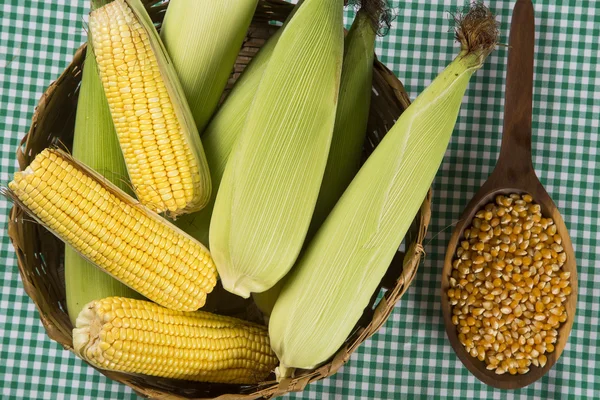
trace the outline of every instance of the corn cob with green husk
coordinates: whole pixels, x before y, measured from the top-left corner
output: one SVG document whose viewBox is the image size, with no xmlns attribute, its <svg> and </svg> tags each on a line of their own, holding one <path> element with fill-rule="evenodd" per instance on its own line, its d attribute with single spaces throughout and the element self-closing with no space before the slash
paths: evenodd
<svg viewBox="0 0 600 400">
<path fill-rule="evenodd" d="M 296 260 L 305 238 L 317 198 L 328 155 L 335 117 L 343 52 L 343 0 L 305 0 L 287 24 L 272 54 L 247 117 L 244 128 L 229 159 L 217 196 L 210 229 L 210 245 L 224 288 L 231 292 L 247 298 L 251 293 L 267 290 L 286 274 Z"/>
<path fill-rule="evenodd" d="M 175 221 L 176 225 L 202 243 L 209 243 L 209 228 L 215 200 L 227 162 L 229 156 L 237 138 L 243 129 L 245 119 L 271 54 L 282 31 L 280 29 L 263 47 L 247 67 L 207 127 L 202 138 L 206 153 L 207 160 L 211 174 L 213 193 L 209 202 L 205 208 L 197 212 L 180 217 Z"/>
<path fill-rule="evenodd" d="M 149 302 L 118 297 L 112 297 L 95 301 L 87 305 L 79 314 L 73 334 L 73 350 L 82 358 L 98 368 L 129 373 L 195 381 L 237 384 L 256 384 L 266 379 L 278 362 L 270 347 L 266 328 L 261 326 L 231 317 L 220 316 L 201 311 L 190 313 L 172 311 Z"/>
<path fill-rule="evenodd" d="M 90 261 L 142 295 L 170 309 L 185 311 L 193 311 L 205 305 L 206 295 L 212 291 L 216 283 L 216 269 L 210 255 L 205 247 L 138 203 L 125 193 L 96 173 L 59 150 L 46 149 L 39 153 L 25 170 L 15 173 L 14 180 L 9 183 L 9 190 L 4 189 L 2 194 L 11 198 L 44 226 Z"/>
<path fill-rule="evenodd" d="M 338 104 L 330 151 L 320 191 L 306 241 L 310 240 L 359 169 L 369 115 L 371 98 L 375 39 L 380 25 L 388 23 L 389 15 L 386 0 L 363 0 L 359 2 L 360 8 L 346 37 Z M 253 299 L 261 311 L 268 316 L 271 312 L 283 284 L 282 280 L 265 292 L 253 294 Z"/>
<path fill-rule="evenodd" d="M 251 62 L 246 68 L 223 103 L 219 108 L 204 132 L 202 138 L 211 175 L 213 191 L 210 201 L 205 208 L 200 211 L 178 218 L 175 224 L 202 243 L 209 243 L 209 227 L 217 192 L 230 154 L 238 137 L 243 129 L 245 121 L 253 99 L 271 55 L 284 28 L 282 27 L 270 38 L 253 58 Z M 294 14 L 303 0 L 300 0 L 288 17 L 288 21 Z"/>
<path fill-rule="evenodd" d="M 190 110 L 175 71 L 152 23 L 140 0 L 122 0 L 106 1 L 98 0 L 93 2 L 94 6 L 103 5 L 90 13 L 89 22 L 90 39 L 130 178 L 139 201 L 156 212 L 164 212 L 173 217 L 202 209 L 207 204 L 211 193 L 211 181 L 202 145 Z"/>
<path fill-rule="evenodd" d="M 93 53 L 89 50 L 86 55 L 78 101 L 74 133 L 72 154 L 74 158 L 92 168 L 125 192 L 131 194 L 127 178 L 127 172 L 110 113 L 104 94 Z M 69 246 L 65 246 L 65 288 L 68 312 L 70 318 L 73 324 L 82 308 L 91 301 L 111 296 L 140 297 L 137 293 L 109 275 L 85 259 Z"/>
<path fill-rule="evenodd" d="M 485 6 L 477 2 L 466 16 L 458 21 L 457 37 L 461 43 L 461 51 L 458 57 L 445 69 L 401 116 L 357 174 L 288 276 L 270 317 L 269 330 L 272 346 L 281 362 L 279 372 L 281 377 L 289 376 L 293 368 L 312 368 L 324 362 L 337 351 L 349 335 L 379 284 L 430 187 L 442 160 L 456 121 L 463 96 L 473 73 L 478 70 L 495 47 L 498 33 L 494 17 Z"/>
<path fill-rule="evenodd" d="M 217 106 L 245 37 L 257 4 L 257 0 L 226 0 L 210 1 L 170 0 L 161 30 L 161 37 L 176 70 L 192 112 L 199 132 L 203 132 Z M 208 157 L 209 151 L 205 143 L 205 149 Z"/>
<path fill-rule="evenodd" d="M 375 56 L 375 39 L 381 23 L 385 24 L 389 17 L 386 0 L 360 0 L 360 8 L 346 37 L 345 42 L 344 61 L 342 69 L 339 100 L 329 156 L 314 214 L 311 223 L 307 240 L 311 238 L 333 208 L 335 204 L 359 169 L 369 116 L 372 88 L 373 65 Z"/>
</svg>

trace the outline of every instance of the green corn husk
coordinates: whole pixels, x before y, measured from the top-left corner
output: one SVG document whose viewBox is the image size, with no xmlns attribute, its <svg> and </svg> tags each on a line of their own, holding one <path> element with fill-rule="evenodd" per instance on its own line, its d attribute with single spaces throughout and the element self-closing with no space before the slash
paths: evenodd
<svg viewBox="0 0 600 400">
<path fill-rule="evenodd" d="M 359 169 L 370 109 L 375 41 L 378 27 L 372 22 L 378 18 L 365 9 L 360 9 L 346 37 L 339 96 L 333 135 L 328 159 L 319 195 L 306 239 L 309 242 Z M 283 285 L 282 279 L 278 283 L 265 292 L 252 294 L 253 300 L 264 315 L 269 316 Z M 384 8 L 376 12 L 385 12 Z"/>
<path fill-rule="evenodd" d="M 290 275 L 290 272 L 276 283 L 276 284 L 267 290 L 263 292 L 257 293 L 251 293 L 252 299 L 257 307 L 263 315 L 267 323 L 282 289 L 285 283 L 286 277 Z"/>
<path fill-rule="evenodd" d="M 88 51 L 86 55 L 77 109 L 74 134 L 72 154 L 74 158 L 92 168 L 121 189 L 133 196 L 127 177 L 127 171 L 99 76 L 95 59 L 92 52 Z M 91 301 L 113 296 L 120 296 L 139 299 L 143 297 L 80 256 L 74 249 L 67 245 L 65 249 L 65 285 L 68 314 L 73 324 L 82 308 Z"/>
<path fill-rule="evenodd" d="M 369 115 L 371 98 L 375 40 L 378 28 L 373 26 L 372 17 L 366 12 L 361 10 L 357 14 L 346 38 L 344 61 L 341 79 L 339 99 L 334 131 L 329 156 L 322 183 L 321 188 L 307 239 L 312 237 L 330 212 L 359 169 Z"/>
<path fill-rule="evenodd" d="M 266 325 L 268 325 L 270 316 L 281 291 L 285 277 L 272 287 L 266 291 L 261 293 L 252 293 L 252 299 L 257 307 L 263 315 L 264 320 Z"/>
<path fill-rule="evenodd" d="M 498 33 L 493 15 L 479 2 L 459 23 L 457 35 L 463 46 L 459 56 L 445 69 L 401 116 L 360 170 L 303 254 L 287 278 L 270 318 L 269 329 L 271 344 L 281 362 L 279 372 L 282 377 L 288 377 L 294 368 L 312 369 L 324 362 L 338 350 L 352 331 L 389 266 L 402 240 L 425 197 L 440 165 L 456 122 L 461 103 L 472 74 L 481 67 L 485 59 L 495 47 Z"/>
<path fill-rule="evenodd" d="M 343 53 L 343 0 L 306 0 L 286 26 L 274 50 L 249 112 L 243 131 L 228 162 L 217 196 L 210 229 L 211 250 L 225 289 L 246 298 L 253 292 L 264 292 L 282 278 L 295 262 L 304 241 L 317 198 L 328 155 L 335 117 Z"/>
<path fill-rule="evenodd" d="M 285 26 L 303 1 L 300 0 L 290 14 L 285 24 L 266 42 L 243 72 L 221 106 L 220 106 L 204 132 L 202 139 L 211 175 L 213 191 L 210 201 L 204 209 L 195 213 L 182 216 L 173 223 L 202 243 L 209 243 L 209 228 L 217 192 L 230 154 L 238 137 L 242 132 L 247 115 L 270 57 Z"/>
<path fill-rule="evenodd" d="M 261 49 L 244 71 L 206 129 L 202 138 L 211 175 L 213 191 L 210 201 L 204 209 L 195 213 L 182 216 L 173 223 L 202 243 L 209 243 L 209 228 L 217 192 L 230 154 L 239 135 L 243 129 L 245 119 L 268 62 L 282 30 L 280 29 Z"/>
<path fill-rule="evenodd" d="M 161 37 L 176 70 L 194 117 L 198 131 L 202 133 L 216 109 L 252 19 L 258 0 L 219 0 L 215 1 L 171 0 L 162 25 Z"/>
</svg>

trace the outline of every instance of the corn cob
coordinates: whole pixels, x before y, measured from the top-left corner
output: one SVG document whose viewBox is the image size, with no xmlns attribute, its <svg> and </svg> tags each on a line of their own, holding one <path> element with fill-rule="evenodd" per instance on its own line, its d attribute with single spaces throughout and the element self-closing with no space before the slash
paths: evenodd
<svg viewBox="0 0 600 400">
<path fill-rule="evenodd" d="M 287 377 L 293 368 L 312 368 L 324 362 L 335 353 L 347 338 L 356 324 L 385 273 L 422 202 L 440 165 L 455 124 L 464 94 L 471 76 L 483 63 L 495 46 L 498 32 L 493 15 L 481 3 L 477 3 L 461 23 L 456 33 L 463 46 L 460 54 L 431 84 L 401 116 L 360 170 L 308 246 L 292 272 L 287 278 L 270 317 L 269 330 L 272 346 L 281 361 L 280 376 Z"/>
<path fill-rule="evenodd" d="M 316 232 L 359 169 L 369 114 L 371 98 L 375 40 L 378 27 L 374 25 L 372 16 L 368 10 L 362 9 L 358 12 L 345 40 L 344 60 L 341 78 L 339 99 L 333 135 L 328 159 L 320 191 L 307 237 L 308 241 Z"/>
<path fill-rule="evenodd" d="M 335 117 L 343 52 L 343 0 L 305 0 L 288 23 L 278 41 L 257 91 L 241 134 L 229 159 L 217 196 L 210 229 L 210 245 L 225 289 L 246 298 L 253 292 L 266 291 L 286 274 L 296 259 L 304 241 L 317 198 L 327 159 Z"/>
<path fill-rule="evenodd" d="M 193 313 L 171 311 L 150 302 L 117 297 L 93 301 L 84 308 L 77 319 L 76 327 L 73 331 L 73 346 L 76 353 L 97 368 L 169 378 L 197 381 L 238 384 L 255 384 L 265 379 L 278 363 L 270 347 L 267 328 L 231 317 L 220 316 L 200 311 Z"/>
<path fill-rule="evenodd" d="M 228 95 L 211 120 L 203 134 L 202 138 L 211 175 L 213 189 L 210 201 L 204 209 L 195 213 L 183 216 L 175 221 L 176 225 L 202 243 L 209 243 L 209 229 L 211 217 L 213 212 L 216 195 L 230 154 L 238 137 L 243 129 L 246 118 L 264 72 L 276 44 L 287 23 L 293 16 L 304 0 L 300 0 L 293 9 L 283 27 L 279 29 L 263 46 L 243 72 Z"/>
<path fill-rule="evenodd" d="M 359 10 L 345 39 L 344 56 L 336 117 L 329 155 L 319 195 L 305 243 L 311 239 L 359 169 L 369 114 L 371 97 L 375 39 L 378 28 L 379 20 L 388 15 L 385 0 L 378 1 L 366 0 L 361 2 L 363 7 Z M 266 316 L 270 315 L 283 284 L 283 279 L 267 291 L 252 294 L 253 299 L 260 310 Z"/>
<path fill-rule="evenodd" d="M 203 132 L 209 120 L 216 109 L 244 39 L 257 4 L 257 0 L 227 0 L 207 1 L 171 0 L 164 19 L 161 31 L 161 37 L 176 70 L 192 112 L 199 132 Z M 207 156 L 209 152 L 205 145 Z"/>
<path fill-rule="evenodd" d="M 203 148 L 188 105 L 170 60 L 140 0 L 115 0 L 91 12 L 89 19 L 89 31 L 105 92 L 132 184 L 140 202 L 156 212 L 165 212 L 174 217 L 204 208 L 210 197 L 211 183 Z"/>
<path fill-rule="evenodd" d="M 126 180 L 127 172 L 98 73 L 94 55 L 89 50 L 86 55 L 78 101 L 74 134 L 72 154 L 74 158 L 97 171 L 121 189 L 130 194 L 129 187 Z M 81 309 L 91 301 L 111 296 L 140 297 L 138 294 L 86 260 L 69 246 L 65 246 L 65 288 L 68 313 L 73 325 Z"/>
<path fill-rule="evenodd" d="M 89 260 L 147 298 L 173 310 L 192 311 L 204 305 L 207 293 L 211 292 L 216 283 L 216 269 L 206 248 L 155 214 L 148 211 L 124 193 L 60 151 L 47 149 L 38 154 L 25 171 L 15 173 L 14 180 L 8 185 L 13 193 L 4 193 L 14 199 L 55 234 Z"/>
<path fill-rule="evenodd" d="M 280 29 L 265 44 L 247 67 L 207 127 L 202 138 L 211 175 L 213 191 L 210 201 L 205 208 L 197 212 L 180 217 L 175 221 L 176 225 L 202 243 L 209 243 L 209 227 L 217 191 L 220 185 L 227 161 L 235 142 L 243 128 L 245 119 L 268 62 L 282 30 Z"/>
</svg>

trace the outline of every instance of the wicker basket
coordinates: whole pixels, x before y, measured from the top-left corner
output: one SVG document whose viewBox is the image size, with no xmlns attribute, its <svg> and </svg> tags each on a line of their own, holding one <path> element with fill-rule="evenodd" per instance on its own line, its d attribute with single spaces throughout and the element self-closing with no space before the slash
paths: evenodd
<svg viewBox="0 0 600 400">
<path fill-rule="evenodd" d="M 127 385 L 142 396 L 163 399 L 248 399 L 268 398 L 294 391 L 301 391 L 310 383 L 332 375 L 347 361 L 360 344 L 373 334 L 385 323 L 395 304 L 406 290 L 413 279 L 423 253 L 422 244 L 430 218 L 430 194 L 426 199 L 405 240 L 406 253 L 398 253 L 359 322 L 343 346 L 328 363 L 314 370 L 299 371 L 294 378 L 277 383 L 273 373 L 269 380 L 257 386 L 230 385 L 197 383 L 143 376 L 135 376 L 109 371 L 99 371 L 109 378 Z M 8 232 L 17 254 L 19 268 L 25 290 L 37 306 L 43 324 L 50 338 L 58 342 L 66 349 L 72 351 L 72 326 L 66 311 L 63 261 L 64 245 L 45 229 L 25 216 L 22 210 L 15 206 L 11 210 Z M 84 44 L 75 54 L 73 60 L 57 81 L 51 84 L 40 100 L 34 114 L 30 131 L 23 139 L 17 153 L 20 170 L 24 169 L 39 152 L 58 141 L 67 148 L 71 147 L 79 86 L 86 49 Z M 367 140 L 365 144 L 365 158 L 372 151 L 410 102 L 401 82 L 384 66 L 376 61 L 373 86 L 374 86 Z M 261 0 L 229 83 L 229 88 L 263 44 L 278 28 L 268 21 L 284 21 L 293 6 L 282 0 Z M 211 311 L 256 320 L 259 315 L 250 300 L 242 300 L 218 288 L 210 297 L 207 306 Z M 144 0 L 154 21 L 160 23 L 167 5 L 161 0 Z M 377 302 L 381 288 L 386 292 Z"/>
</svg>

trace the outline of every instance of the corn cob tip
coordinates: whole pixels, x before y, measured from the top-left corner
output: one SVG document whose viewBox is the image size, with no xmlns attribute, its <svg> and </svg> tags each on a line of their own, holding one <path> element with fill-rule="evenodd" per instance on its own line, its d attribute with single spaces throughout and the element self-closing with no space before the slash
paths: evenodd
<svg viewBox="0 0 600 400">
<path fill-rule="evenodd" d="M 95 319 L 94 302 L 91 302 L 82 309 L 76 320 L 76 328 L 73 329 L 73 346 L 75 353 L 81 357 L 83 357 L 86 348 L 89 347 L 91 338 L 97 338 L 101 327 L 99 323 L 94 323 Z"/>
<path fill-rule="evenodd" d="M 453 15 L 456 26 L 456 40 L 460 42 L 463 52 L 470 53 L 480 53 L 481 62 L 494 50 L 498 42 L 499 31 L 497 22 L 494 15 L 489 8 L 482 3 L 478 2 L 471 5 L 467 14 L 460 12 Z"/>
<path fill-rule="evenodd" d="M 359 15 L 367 18 L 371 24 L 372 28 L 381 36 L 385 36 L 391 27 L 391 24 L 395 18 L 395 16 L 387 0 L 350 0 L 346 5 L 354 6 L 357 10 L 357 18 Z"/>
<path fill-rule="evenodd" d="M 284 379 L 292 377 L 295 371 L 295 368 L 289 367 L 283 364 L 284 363 L 279 363 L 281 364 L 275 369 L 276 379 L 279 382 Z"/>
<path fill-rule="evenodd" d="M 236 279 L 231 277 L 225 272 L 225 274 L 218 274 L 224 289 L 231 293 L 239 296 L 245 299 L 249 298 L 252 292 L 260 292 L 263 290 L 253 290 L 249 288 L 252 285 L 245 284 L 253 279 L 245 275 L 240 277 Z"/>
</svg>

